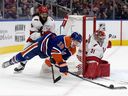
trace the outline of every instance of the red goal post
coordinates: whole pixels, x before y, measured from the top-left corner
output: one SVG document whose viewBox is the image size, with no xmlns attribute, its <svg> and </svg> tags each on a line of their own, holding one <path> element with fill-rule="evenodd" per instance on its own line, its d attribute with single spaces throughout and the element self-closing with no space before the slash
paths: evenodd
<svg viewBox="0 0 128 96">
<path fill-rule="evenodd" d="M 86 40 L 89 34 L 90 34 L 96 31 L 96 17 L 83 15 L 67 15 L 63 20 L 62 25 L 60 27 L 60 34 L 69 35 L 73 32 L 77 32 L 81 34 L 83 38 L 82 43 L 82 59 L 83 69 L 83 73 L 84 75 L 85 71 L 86 57 L 85 59 L 86 55 Z"/>
</svg>

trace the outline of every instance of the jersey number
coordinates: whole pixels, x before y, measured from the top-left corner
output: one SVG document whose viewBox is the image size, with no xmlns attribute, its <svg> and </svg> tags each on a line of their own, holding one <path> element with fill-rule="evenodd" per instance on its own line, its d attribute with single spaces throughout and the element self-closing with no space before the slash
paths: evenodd
<svg viewBox="0 0 128 96">
<path fill-rule="evenodd" d="M 95 49 L 91 49 L 91 53 L 95 54 L 93 53 L 95 53 Z"/>
</svg>

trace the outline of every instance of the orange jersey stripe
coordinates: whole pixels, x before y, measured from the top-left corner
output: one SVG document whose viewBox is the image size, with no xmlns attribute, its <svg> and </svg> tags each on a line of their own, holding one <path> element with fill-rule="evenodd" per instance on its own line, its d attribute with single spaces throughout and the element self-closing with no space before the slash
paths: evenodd
<svg viewBox="0 0 128 96">
<path fill-rule="evenodd" d="M 38 45 L 38 43 L 35 43 L 31 45 L 27 48 L 21 52 L 22 56 L 23 56 L 32 50 L 32 49 L 37 47 Z"/>
<path fill-rule="evenodd" d="M 76 47 L 74 48 L 69 48 L 69 49 L 72 54 L 72 55 L 76 53 Z"/>
<path fill-rule="evenodd" d="M 52 54 L 52 56 L 56 62 L 58 64 L 62 62 L 63 62 L 62 54 Z"/>
<path fill-rule="evenodd" d="M 64 39 L 65 47 L 69 48 L 71 45 L 71 37 L 69 36 L 65 36 Z"/>
</svg>

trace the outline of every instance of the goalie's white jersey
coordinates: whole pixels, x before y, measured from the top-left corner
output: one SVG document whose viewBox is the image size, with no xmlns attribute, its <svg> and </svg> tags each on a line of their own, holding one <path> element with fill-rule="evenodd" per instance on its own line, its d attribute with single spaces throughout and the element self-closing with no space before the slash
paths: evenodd
<svg viewBox="0 0 128 96">
<path fill-rule="evenodd" d="M 32 19 L 31 26 L 32 24 L 30 31 L 35 32 L 33 31 L 37 32 L 42 31 L 43 32 L 48 31 L 55 32 L 55 21 L 50 17 L 48 17 L 46 22 L 43 24 L 41 22 L 39 16 L 34 16 Z M 43 34 L 43 33 L 42 32 L 42 34 Z"/>
<path fill-rule="evenodd" d="M 109 39 L 105 38 L 103 44 L 102 45 L 98 45 L 100 44 L 95 40 L 93 34 L 86 43 L 86 54 L 87 58 L 89 56 L 94 56 L 100 58 L 102 58 L 104 53 L 108 46 L 108 40 Z M 82 56 L 82 46 L 80 46 L 80 47 L 77 54 L 78 56 Z"/>
</svg>

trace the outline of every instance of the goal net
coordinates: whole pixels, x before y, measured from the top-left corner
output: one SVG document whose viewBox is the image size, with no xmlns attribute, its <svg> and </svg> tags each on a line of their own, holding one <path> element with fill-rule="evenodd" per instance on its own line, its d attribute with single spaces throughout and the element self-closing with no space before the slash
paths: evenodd
<svg viewBox="0 0 128 96">
<path fill-rule="evenodd" d="M 69 67 L 69 70 L 74 71 L 78 70 L 76 68 L 77 65 L 81 63 L 83 66 L 83 74 L 84 72 L 85 67 L 86 59 L 85 61 L 86 53 L 85 55 L 86 51 L 86 45 L 85 47 L 86 43 L 86 39 L 88 39 L 89 35 L 90 35 L 94 32 L 96 31 L 96 17 L 89 17 L 84 15 L 80 16 L 82 15 L 69 15 L 65 17 L 63 21 L 61 26 L 60 27 L 60 32 L 61 32 L 60 34 L 66 35 L 70 35 L 74 32 L 77 32 L 81 34 L 83 38 L 82 43 L 82 55 L 83 59 L 82 57 L 82 62 L 79 62 L 77 58 L 76 59 L 76 54 L 70 58 L 69 59 L 67 62 Z"/>
</svg>

